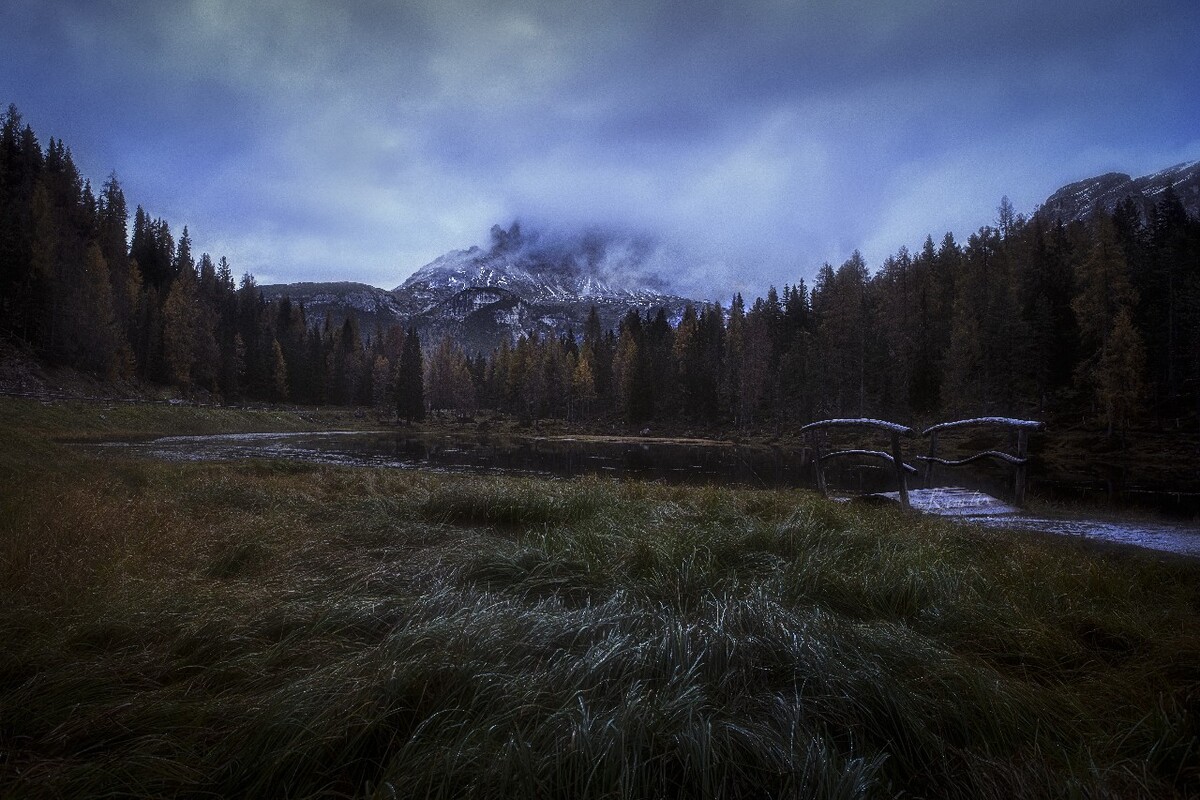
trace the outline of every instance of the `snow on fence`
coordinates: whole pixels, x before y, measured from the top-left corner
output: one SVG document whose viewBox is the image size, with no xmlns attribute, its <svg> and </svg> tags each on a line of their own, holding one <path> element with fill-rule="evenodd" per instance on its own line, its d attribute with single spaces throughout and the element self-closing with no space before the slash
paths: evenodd
<svg viewBox="0 0 1200 800">
<path fill-rule="evenodd" d="M 1043 429 L 1043 422 L 1003 417 L 980 417 L 940 423 L 925 429 L 921 434 L 931 439 L 928 456 L 917 456 L 913 459 L 925 462 L 925 487 L 931 489 L 935 465 L 950 467 L 965 466 L 987 458 L 1010 464 L 1015 471 L 1014 488 L 1015 503 L 1019 506 L 1024 504 L 1027 473 L 1027 438 L 1030 431 Z M 896 475 L 900 505 L 905 508 L 911 508 L 907 480 L 907 473 L 919 474 L 918 470 L 904 461 L 901 437 L 911 438 L 916 435 L 913 429 L 900 424 L 871 418 L 839 418 L 817 421 L 801 427 L 800 433 L 812 436 L 814 456 L 813 461 L 818 490 L 825 496 L 829 495 L 823 464 L 825 460 L 842 457 L 876 458 L 892 463 Z M 1016 454 L 995 450 L 985 450 L 958 460 L 945 459 L 937 455 L 939 433 L 960 428 L 990 426 L 1017 431 Z M 828 428 L 853 427 L 872 429 L 890 434 L 891 453 L 880 450 L 850 449 L 822 453 L 822 438 Z"/>
<path fill-rule="evenodd" d="M 1037 421 L 1000 417 L 978 417 L 937 424 L 925 429 L 922 435 L 929 437 L 930 443 L 928 455 L 914 458 L 926 463 L 925 478 L 926 489 L 932 487 L 935 466 L 960 467 L 987 458 L 1005 462 L 1014 468 L 1014 504 L 1020 507 L 1024 505 L 1027 477 L 1028 461 L 1027 452 L 1029 432 L 1042 429 L 1044 424 Z M 937 457 L 939 433 L 965 427 L 998 427 L 1016 431 L 1016 454 L 993 450 L 985 450 L 958 461 Z"/>
<path fill-rule="evenodd" d="M 892 463 L 896 473 L 901 507 L 910 508 L 907 483 L 907 471 L 917 472 L 904 462 L 900 436 L 911 437 L 916 434 L 911 428 L 896 423 L 868 418 L 843 418 L 818 421 L 804 426 L 799 430 L 803 434 L 813 434 L 814 456 L 813 460 L 818 490 L 827 497 L 828 491 L 822 462 L 828 459 L 840 457 L 871 457 L 883 459 Z M 891 440 L 891 453 L 875 450 L 841 450 L 825 454 L 821 452 L 821 432 L 830 427 L 851 427 L 870 428 L 887 432 Z"/>
</svg>

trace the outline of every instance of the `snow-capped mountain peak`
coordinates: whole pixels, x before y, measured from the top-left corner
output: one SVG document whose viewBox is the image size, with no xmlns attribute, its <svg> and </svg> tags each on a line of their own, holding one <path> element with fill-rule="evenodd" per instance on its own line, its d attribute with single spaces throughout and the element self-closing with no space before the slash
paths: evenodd
<svg viewBox="0 0 1200 800">
<path fill-rule="evenodd" d="M 605 327 L 614 327 L 621 316 L 632 308 L 646 313 L 663 307 L 675 319 L 690 301 L 669 292 L 664 281 L 654 274 L 650 265 L 655 247 L 649 239 L 591 231 L 573 235 L 552 235 L 525 232 L 517 222 L 508 228 L 492 227 L 490 247 L 451 251 L 417 270 L 393 291 L 401 305 L 419 326 L 434 336 L 451 335 L 482 348 L 487 341 L 524 334 L 559 335 L 569 330 L 581 332 L 591 308 L 596 306 Z"/>
<path fill-rule="evenodd" d="M 517 222 L 507 229 L 496 226 L 492 229 L 492 247 L 487 250 L 478 247 L 450 252 L 420 268 L 393 291 L 410 297 L 419 311 L 428 310 L 451 294 L 468 288 L 493 287 L 515 292 L 527 302 L 597 300 L 630 300 L 640 304 L 659 297 L 675 299 L 661 279 L 649 273 L 645 264 L 654 246 L 646 240 L 630 237 L 617 237 L 591 232 L 569 237 L 553 237 L 523 232 Z"/>
</svg>

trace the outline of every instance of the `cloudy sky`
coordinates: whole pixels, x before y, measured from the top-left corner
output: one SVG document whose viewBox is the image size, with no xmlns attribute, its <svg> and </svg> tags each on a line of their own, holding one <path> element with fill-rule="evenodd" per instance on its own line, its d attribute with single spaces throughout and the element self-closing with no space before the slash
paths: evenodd
<svg viewBox="0 0 1200 800">
<path fill-rule="evenodd" d="M 0 5 L 0 103 L 15 103 L 40 136 L 66 139 L 82 171 L 98 185 L 115 170 L 130 201 L 191 231 L 194 244 L 269 282 L 350 279 L 389 288 L 443 252 L 485 242 L 490 225 L 512 221 L 558 229 L 603 226 L 660 236 L 680 253 L 676 285 L 710 297 L 798 280 L 860 248 L 874 269 L 887 254 L 951 230 L 961 238 L 993 220 L 1002 194 L 1027 213 L 1063 183 L 1114 170 L 1140 175 L 1200 156 L 1200 6 L 1196 0 L 956 2 L 860 0 L 592 0 L 412 0 L 5 0 Z"/>
</svg>

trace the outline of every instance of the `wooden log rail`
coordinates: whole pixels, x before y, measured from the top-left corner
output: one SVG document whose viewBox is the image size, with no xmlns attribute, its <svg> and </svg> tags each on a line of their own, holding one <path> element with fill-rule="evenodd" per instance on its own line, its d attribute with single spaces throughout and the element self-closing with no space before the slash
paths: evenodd
<svg viewBox="0 0 1200 800">
<path fill-rule="evenodd" d="M 928 456 L 916 456 L 914 460 L 925 461 L 925 487 L 932 488 L 935 465 L 950 467 L 960 467 L 988 458 L 1001 461 L 1012 466 L 1014 470 L 1014 501 L 1017 506 L 1023 506 L 1026 492 L 1028 461 L 1028 432 L 1044 428 L 1042 422 L 1001 417 L 980 417 L 942 423 L 929 427 L 921 433 L 930 439 Z M 1015 431 L 1017 435 L 1016 454 L 993 450 L 982 451 L 963 459 L 955 460 L 942 458 L 937 455 L 939 433 L 966 427 L 998 427 Z"/>
<path fill-rule="evenodd" d="M 872 457 L 891 462 L 895 469 L 899 490 L 899 496 L 902 507 L 910 508 L 907 483 L 907 472 L 916 470 L 904 462 L 901 441 L 902 436 L 910 438 L 916 435 L 910 427 L 886 421 L 868 418 L 823 419 L 800 428 L 800 434 L 813 434 L 814 452 L 813 464 L 816 476 L 817 488 L 825 496 L 829 495 L 824 473 L 823 460 L 840 457 Z M 821 437 L 815 434 L 836 427 L 847 427 L 868 428 L 883 431 L 889 434 L 891 441 L 891 452 L 871 450 L 841 450 L 828 453 L 821 453 Z"/>
</svg>

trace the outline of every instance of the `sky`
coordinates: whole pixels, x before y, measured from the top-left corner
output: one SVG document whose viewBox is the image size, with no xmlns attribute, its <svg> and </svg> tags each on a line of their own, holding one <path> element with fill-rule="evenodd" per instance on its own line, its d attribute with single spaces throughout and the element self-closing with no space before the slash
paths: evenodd
<svg viewBox="0 0 1200 800">
<path fill-rule="evenodd" d="M 888 254 L 952 231 L 960 240 L 994 219 L 1002 195 L 1027 214 L 1063 184 L 1111 171 L 1142 175 L 1200 157 L 1200 6 L 1196 0 L 955 2 L 856 0 L 591 0 L 412 0 L 3 0 L 0 4 L 0 104 L 14 103 L 40 137 L 64 139 L 84 175 L 98 187 L 114 171 L 130 202 L 190 233 L 194 250 L 223 256 L 264 283 L 350 279 L 390 289 L 441 253 L 486 243 L 493 223 L 559 231 L 600 228 L 655 237 L 674 258 L 660 260 L 669 283 L 693 296 L 717 299 L 811 278 L 823 263 L 839 264 L 858 248 L 874 270 Z"/>
</svg>

